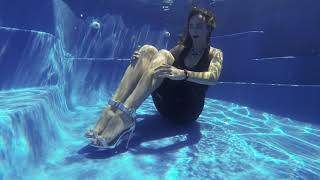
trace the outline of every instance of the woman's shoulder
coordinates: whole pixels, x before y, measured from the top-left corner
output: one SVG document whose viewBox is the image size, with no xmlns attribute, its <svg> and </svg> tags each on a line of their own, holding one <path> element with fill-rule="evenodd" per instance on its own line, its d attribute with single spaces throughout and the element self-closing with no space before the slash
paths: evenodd
<svg viewBox="0 0 320 180">
<path fill-rule="evenodd" d="M 222 50 L 217 48 L 213 47 L 210 46 L 210 49 L 209 54 L 211 59 L 218 54 L 221 54 L 222 52 Z"/>
<path fill-rule="evenodd" d="M 222 50 L 214 47 L 210 46 L 210 53 L 213 53 L 222 52 Z"/>
</svg>

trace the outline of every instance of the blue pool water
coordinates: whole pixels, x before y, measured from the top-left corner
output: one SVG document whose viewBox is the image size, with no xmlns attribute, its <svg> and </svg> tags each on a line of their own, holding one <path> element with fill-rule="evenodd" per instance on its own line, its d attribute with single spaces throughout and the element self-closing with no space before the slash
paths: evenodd
<svg viewBox="0 0 320 180">
<path fill-rule="evenodd" d="M 302 123 L 256 110 L 233 103 L 207 98 L 204 110 L 197 122 L 184 126 L 177 126 L 160 117 L 156 110 L 150 96 L 138 110 L 139 118 L 134 136 L 127 151 L 123 145 L 117 149 L 101 151 L 87 145 L 88 141 L 83 136 L 83 132 L 94 123 L 104 106 L 77 106 L 75 111 L 62 114 L 53 114 L 54 111 L 62 111 L 56 109 L 58 105 L 48 105 L 59 97 L 55 96 L 46 97 L 47 93 L 40 89 L 25 89 L 27 90 L 14 93 L 27 100 L 30 98 L 34 101 L 33 105 L 16 103 L 0 116 L 7 119 L 2 121 L 1 127 L 6 136 L 2 136 L 1 153 L 6 161 L 3 165 L 2 178 L 7 179 L 61 179 L 67 177 L 71 179 L 121 179 L 139 179 L 143 177 L 150 179 L 187 179 L 191 177 L 203 179 L 244 179 L 248 178 L 269 179 L 316 179 L 320 176 L 319 163 L 320 148 L 318 140 L 320 136 L 320 127 Z M 1 92 L 1 98 L 8 96 L 8 92 Z M 18 111 L 19 107 L 26 111 L 25 115 Z M 55 86 L 46 90 L 52 89 L 58 91 Z"/>
<path fill-rule="evenodd" d="M 33 0 L 49 14 L 52 10 L 53 28 L 54 33 L 45 28 L 32 27 L 38 22 L 36 18 L 29 28 L 25 25 L 10 24 L 2 14 L 0 20 L 0 180 L 15 179 L 175 179 L 320 179 L 320 131 L 318 106 L 320 101 L 319 93 L 320 83 L 318 70 L 320 49 L 313 48 L 314 42 L 307 37 L 314 31 L 308 33 L 300 40 L 302 45 L 297 50 L 289 36 L 275 43 L 269 42 L 270 30 L 263 25 L 269 22 L 262 15 L 260 20 L 266 20 L 254 27 L 225 23 L 232 14 L 219 10 L 230 6 L 232 1 L 198 1 L 199 4 L 216 9 L 221 25 L 212 39 L 213 46 L 223 49 L 225 60 L 224 69 L 217 85 L 210 87 L 206 96 L 204 109 L 197 121 L 186 125 L 177 125 L 161 117 L 149 96 L 137 110 L 137 127 L 127 150 L 123 144 L 115 150 L 99 150 L 88 145 L 89 141 L 83 136 L 84 132 L 94 125 L 120 81 L 129 63 L 129 58 L 137 45 L 151 44 L 159 49 L 172 47 L 179 31 L 172 25 L 161 24 L 162 28 L 146 23 L 134 28 L 126 19 L 127 14 L 111 14 L 117 11 L 111 9 L 98 18 L 90 15 L 89 10 L 82 14 L 83 19 L 78 12 L 84 5 L 73 6 L 72 2 L 56 0 L 45 5 Z M 161 7 L 159 16 L 165 18 L 177 8 L 177 1 L 160 1 L 156 3 L 150 3 L 150 8 Z M 167 21 L 173 23 L 178 22 L 180 10 L 175 18 Z M 144 3 L 142 7 L 149 7 L 148 1 L 136 1 Z M 116 6 L 116 2 L 110 1 L 110 7 Z M 145 22 L 151 22 L 149 17 L 145 16 Z M 9 3 L 4 3 L 8 8 L 14 6 Z M 29 4 L 31 15 L 34 7 Z"/>
</svg>

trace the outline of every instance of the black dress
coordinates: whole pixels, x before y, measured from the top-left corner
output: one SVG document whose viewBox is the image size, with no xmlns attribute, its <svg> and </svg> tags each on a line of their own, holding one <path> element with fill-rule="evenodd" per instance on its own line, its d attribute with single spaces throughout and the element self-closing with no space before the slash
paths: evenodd
<svg viewBox="0 0 320 180">
<path fill-rule="evenodd" d="M 178 123 L 184 123 L 196 120 L 199 116 L 203 110 L 205 97 L 208 85 L 200 84 L 188 81 L 176 80 L 172 80 L 168 78 L 165 78 L 160 86 L 151 94 L 154 103 L 157 109 L 162 116 L 171 120 Z M 191 68 L 185 67 L 184 60 L 189 50 L 182 45 L 177 45 L 171 52 L 175 59 L 173 66 L 179 69 L 186 69 L 192 71 L 199 72 L 208 71 L 209 66 L 210 62 L 209 55 L 210 46 L 207 47 L 200 60 L 197 65 Z"/>
</svg>

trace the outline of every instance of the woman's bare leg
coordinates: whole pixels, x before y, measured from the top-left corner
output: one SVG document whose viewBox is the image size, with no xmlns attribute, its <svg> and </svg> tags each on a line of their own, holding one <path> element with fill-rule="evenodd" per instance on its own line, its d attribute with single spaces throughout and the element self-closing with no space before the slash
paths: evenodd
<svg viewBox="0 0 320 180">
<path fill-rule="evenodd" d="M 149 67 L 144 72 L 144 73 L 133 91 L 123 104 L 127 107 L 137 109 L 152 92 L 160 86 L 164 78 L 155 78 L 153 75 L 156 68 L 164 64 L 168 64 L 173 65 L 174 59 L 172 55 L 169 51 L 165 50 L 160 50 L 154 57 Z M 110 120 L 106 127 L 102 133 L 102 136 L 109 142 L 118 134 L 123 130 L 131 126 L 131 124 L 128 117 L 121 111 L 117 109 L 114 116 Z"/>
<path fill-rule="evenodd" d="M 158 54 L 158 50 L 154 47 L 150 45 L 144 45 L 139 49 L 140 55 L 139 59 L 130 64 L 126 70 L 126 71 L 115 93 L 111 98 L 114 100 L 118 102 L 124 103 L 125 101 L 135 88 L 144 73 L 144 71 L 148 69 L 149 66 L 154 55 Z M 95 130 L 99 135 L 105 127 L 108 122 L 108 121 L 114 114 L 116 110 L 109 105 L 103 110 L 102 114 L 97 122 L 95 126 Z"/>
<path fill-rule="evenodd" d="M 145 45 L 141 47 L 139 51 L 141 54 L 138 60 L 136 61 L 128 67 L 112 99 L 122 103 L 126 102 L 125 101 L 133 91 L 136 87 L 141 78 L 144 73 L 148 68 L 151 62 L 153 57 L 158 53 L 158 50 L 153 46 L 149 45 Z"/>
</svg>

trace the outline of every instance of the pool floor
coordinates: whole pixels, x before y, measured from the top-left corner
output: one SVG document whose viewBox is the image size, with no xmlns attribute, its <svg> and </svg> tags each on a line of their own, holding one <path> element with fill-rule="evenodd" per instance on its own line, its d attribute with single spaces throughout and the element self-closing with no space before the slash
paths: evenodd
<svg viewBox="0 0 320 180">
<path fill-rule="evenodd" d="M 82 135 L 86 130 L 94 125 L 104 106 L 84 107 L 79 105 L 74 112 L 70 113 L 70 121 L 65 124 L 61 142 L 49 147 L 48 157 L 39 168 L 29 170 L 26 176 L 35 179 L 137 179 L 143 178 L 148 179 L 318 179 L 320 175 L 320 145 L 319 141 L 320 135 L 320 130 L 319 126 L 304 123 L 254 110 L 237 104 L 207 98 L 204 109 L 197 122 L 182 126 L 176 125 L 161 117 L 157 112 L 150 95 L 137 111 L 139 117 L 133 139 L 130 142 L 128 151 L 124 148 L 124 143 L 118 148 L 114 150 L 106 150 L 102 151 L 88 145 L 89 141 Z"/>
</svg>

